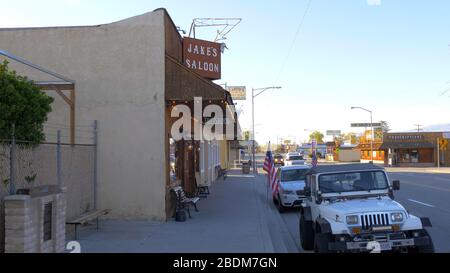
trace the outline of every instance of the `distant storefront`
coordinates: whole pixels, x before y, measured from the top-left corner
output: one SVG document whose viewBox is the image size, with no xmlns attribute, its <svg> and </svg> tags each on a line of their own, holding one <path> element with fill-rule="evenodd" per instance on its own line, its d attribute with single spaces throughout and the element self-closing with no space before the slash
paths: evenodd
<svg viewBox="0 0 450 273">
<path fill-rule="evenodd" d="M 372 161 L 377 164 L 383 164 L 385 160 L 385 151 L 381 147 L 383 140 L 382 135 L 375 130 L 373 142 L 372 141 L 372 134 L 370 130 L 366 130 L 360 138 L 359 143 L 355 149 L 360 151 L 360 163 L 366 163 Z"/>
<path fill-rule="evenodd" d="M 367 142 L 358 144 L 358 145 L 355 149 L 359 150 L 360 152 L 360 162 L 365 163 L 371 161 L 375 162 L 373 163 L 378 163 L 383 164 L 385 159 L 385 151 L 380 148 L 383 142 L 379 141 L 374 141 L 371 145 L 369 140 L 368 144 Z"/>
<path fill-rule="evenodd" d="M 448 133 L 438 132 L 419 132 L 415 133 L 385 133 L 382 144 L 379 149 L 384 151 L 386 155 L 384 162 L 385 166 L 416 167 L 424 167 L 437 166 L 439 160 L 440 166 L 450 166 L 450 151 L 448 151 L 447 145 L 438 145 L 438 141 L 445 139 L 449 137 Z"/>
</svg>

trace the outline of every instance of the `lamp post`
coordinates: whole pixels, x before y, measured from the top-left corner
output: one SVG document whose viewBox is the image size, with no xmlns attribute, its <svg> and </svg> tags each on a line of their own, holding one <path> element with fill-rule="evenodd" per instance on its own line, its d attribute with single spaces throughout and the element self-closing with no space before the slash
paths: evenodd
<svg viewBox="0 0 450 273">
<path fill-rule="evenodd" d="M 372 118 L 372 111 L 364 108 L 362 107 L 351 107 L 352 111 L 354 109 L 360 109 L 362 110 L 370 113 L 370 117 L 371 133 L 371 143 L 370 141 L 371 147 L 371 163 L 373 163 L 373 144 L 374 134 Z"/>
<path fill-rule="evenodd" d="M 254 98 L 261 94 L 267 90 L 272 89 L 279 89 L 282 87 L 265 87 L 263 88 L 252 88 L 252 136 L 253 134 L 252 143 L 252 161 L 253 173 L 255 174 L 257 173 L 256 169 L 255 154 L 255 133 L 254 126 L 255 128 L 254 115 Z M 254 93 L 255 91 L 260 91 L 255 95 Z"/>
</svg>

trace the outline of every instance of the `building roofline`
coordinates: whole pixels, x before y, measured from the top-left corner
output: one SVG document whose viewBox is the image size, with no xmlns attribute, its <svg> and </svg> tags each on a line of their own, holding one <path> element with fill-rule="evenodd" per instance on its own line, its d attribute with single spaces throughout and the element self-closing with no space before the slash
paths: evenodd
<svg viewBox="0 0 450 273">
<path fill-rule="evenodd" d="M 140 14 L 126 18 L 111 22 L 107 23 L 91 25 L 82 25 L 60 26 L 52 26 L 30 27 L 16 27 L 4 28 L 0 28 L 0 31 L 9 31 L 26 30 L 57 29 L 65 29 L 86 28 L 95 28 L 109 25 L 118 23 L 137 17 L 150 13 L 156 12 L 157 11 L 162 10 L 168 15 L 167 9 L 163 8 L 159 8 L 152 11 Z"/>
</svg>

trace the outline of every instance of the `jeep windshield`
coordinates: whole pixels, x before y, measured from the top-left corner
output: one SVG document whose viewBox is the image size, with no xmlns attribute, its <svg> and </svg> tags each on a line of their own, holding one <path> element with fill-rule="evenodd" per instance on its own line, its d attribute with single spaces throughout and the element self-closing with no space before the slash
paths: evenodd
<svg viewBox="0 0 450 273">
<path fill-rule="evenodd" d="M 283 170 L 281 173 L 281 182 L 287 182 L 294 181 L 305 180 L 305 175 L 308 170 L 308 169 L 304 168 L 306 169 L 299 169 Z"/>
<path fill-rule="evenodd" d="M 289 161 L 298 160 L 303 160 L 303 157 L 301 156 L 289 156 L 288 159 Z"/>
<path fill-rule="evenodd" d="M 323 174 L 319 176 L 319 189 L 323 194 L 330 193 L 341 193 L 345 192 L 368 191 L 384 190 L 388 189 L 389 185 L 385 173 L 382 171 L 358 171 L 354 172 L 339 173 L 329 174 Z"/>
</svg>

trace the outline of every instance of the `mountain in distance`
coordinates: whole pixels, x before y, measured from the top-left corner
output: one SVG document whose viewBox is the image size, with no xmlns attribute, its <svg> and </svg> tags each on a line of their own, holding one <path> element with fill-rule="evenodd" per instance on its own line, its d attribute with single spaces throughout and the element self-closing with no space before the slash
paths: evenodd
<svg viewBox="0 0 450 273">
<path fill-rule="evenodd" d="M 450 123 L 446 123 L 448 124 L 435 124 L 422 127 L 421 128 L 420 132 L 450 132 Z M 417 129 L 407 129 L 409 130 L 395 131 L 389 131 L 393 133 L 398 132 L 417 132 Z"/>
</svg>

